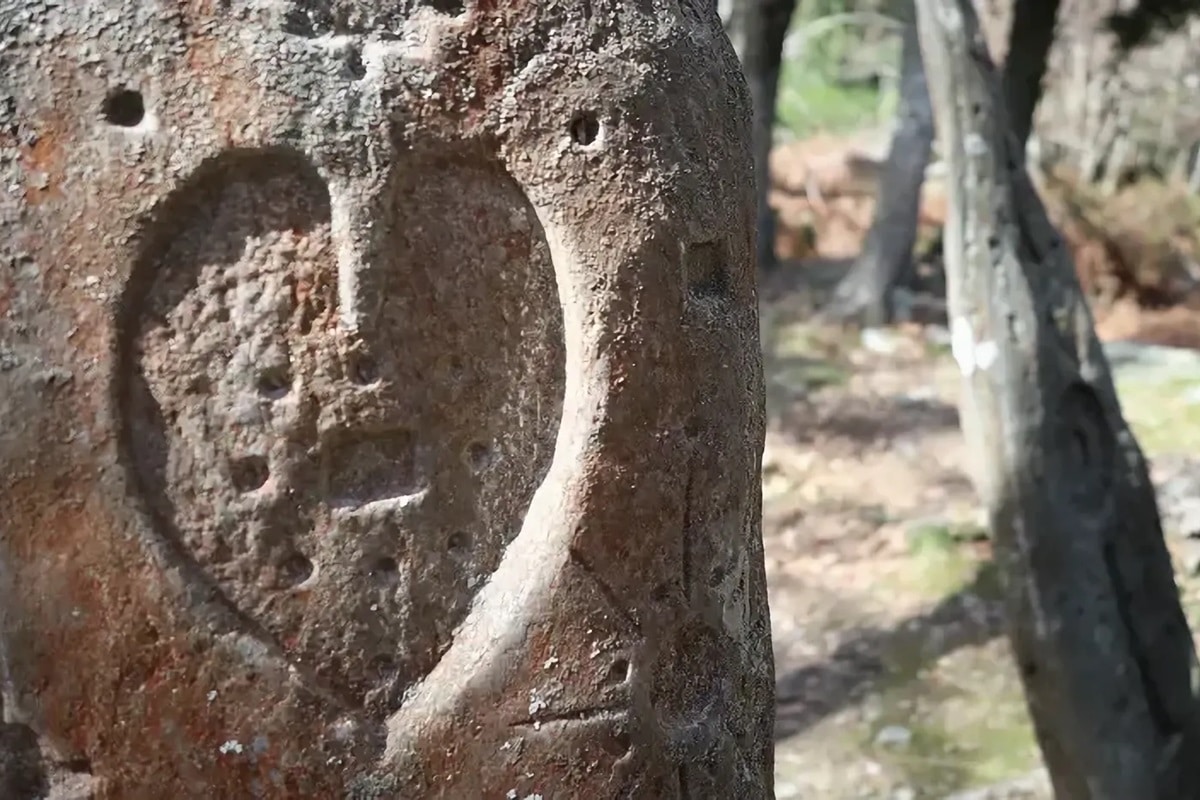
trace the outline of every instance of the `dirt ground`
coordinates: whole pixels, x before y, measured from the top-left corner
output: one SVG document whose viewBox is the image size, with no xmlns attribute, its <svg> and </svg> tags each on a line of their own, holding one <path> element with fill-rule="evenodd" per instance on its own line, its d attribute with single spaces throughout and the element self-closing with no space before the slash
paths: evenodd
<svg viewBox="0 0 1200 800">
<path fill-rule="evenodd" d="M 959 388 L 944 329 L 936 326 L 850 332 L 816 327 L 811 313 L 845 270 L 848 262 L 826 256 L 789 264 L 762 288 L 762 335 L 767 376 L 769 427 L 764 459 L 764 533 L 777 673 L 776 797 L 839 800 L 854 798 L 1050 798 L 1002 627 L 997 578 L 968 471 L 970 458 L 959 431 L 955 406 Z M 1200 356 L 1159 359 L 1159 350 L 1135 350 L 1131 368 L 1119 367 L 1118 382 L 1126 412 L 1164 487 L 1189 470 L 1200 476 Z M 1165 344 L 1200 346 L 1200 320 L 1192 310 L 1151 310 L 1119 303 L 1099 318 L 1103 339 L 1139 338 Z M 1196 607 L 1200 584 L 1187 573 L 1199 556 L 1183 552 L 1190 543 L 1171 532 L 1188 607 Z"/>
</svg>

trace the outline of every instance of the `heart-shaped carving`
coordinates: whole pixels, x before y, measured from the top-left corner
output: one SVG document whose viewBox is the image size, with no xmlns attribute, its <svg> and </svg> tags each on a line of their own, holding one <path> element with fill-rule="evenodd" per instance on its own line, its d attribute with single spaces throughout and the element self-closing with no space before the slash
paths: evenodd
<svg viewBox="0 0 1200 800">
<path fill-rule="evenodd" d="M 385 191 L 341 229 L 332 225 L 329 188 L 311 165 L 295 152 L 228 152 L 205 163 L 156 210 L 135 263 L 121 312 L 117 389 L 123 424 L 123 454 L 156 532 L 203 573 L 244 620 L 248 632 L 278 646 L 328 689 L 382 717 L 397 708 L 405 690 L 435 666 L 472 600 L 518 531 L 533 493 L 549 467 L 561 414 L 563 386 L 562 320 L 549 252 L 536 216 L 517 184 L 496 165 L 481 160 L 401 158 Z M 338 322 L 353 302 L 354 329 Z"/>
</svg>

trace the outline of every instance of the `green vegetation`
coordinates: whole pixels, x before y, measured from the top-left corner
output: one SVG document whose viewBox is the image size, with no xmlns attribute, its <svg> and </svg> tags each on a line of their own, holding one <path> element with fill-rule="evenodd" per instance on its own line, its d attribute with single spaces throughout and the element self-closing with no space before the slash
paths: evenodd
<svg viewBox="0 0 1200 800">
<path fill-rule="evenodd" d="M 890 117 L 891 109 L 885 109 L 878 90 L 860 86 L 841 86 L 801 59 L 785 62 L 782 70 L 777 107 L 778 125 L 797 139 L 819 133 L 846 133 L 881 121 Z"/>
<path fill-rule="evenodd" d="M 903 775 L 905 783 L 919 790 L 918 797 L 942 797 L 945 793 L 993 783 L 1025 772 L 1039 763 L 1038 751 L 1018 680 L 1009 670 L 997 670 L 993 659 L 1006 658 L 1001 641 L 992 646 L 964 651 L 949 659 L 947 663 L 923 675 L 897 682 L 881 694 L 882 715 L 865 730 L 873 755 Z M 909 732 L 903 747 L 887 747 L 880 735 L 889 725 Z"/>
<path fill-rule="evenodd" d="M 860 734 L 873 755 L 902 776 L 904 783 L 918 790 L 918 797 L 942 797 L 944 793 L 991 783 L 1026 772 L 1038 763 L 1038 753 L 1018 678 L 1010 666 L 1006 643 L 998 638 L 980 646 L 966 647 L 933 662 L 929 656 L 940 649 L 938 640 L 960 634 L 935 624 L 897 630 L 890 638 L 883 657 L 888 675 L 879 694 L 878 713 Z M 996 602 L 1000 596 L 1000 580 L 995 563 L 967 557 L 960 543 L 962 533 L 945 526 L 927 525 L 910 531 L 910 546 L 919 580 L 934 582 L 925 590 L 946 600 L 952 595 L 972 595 L 984 602 Z"/>
<path fill-rule="evenodd" d="M 886 122 L 894 115 L 898 97 L 893 87 L 878 88 L 865 81 L 848 81 L 843 78 L 853 73 L 861 75 L 878 69 L 883 75 L 894 75 L 898 63 L 899 39 L 892 33 L 894 27 L 885 16 L 872 13 L 841 13 L 836 2 L 802 3 L 793 20 L 790 33 L 799 38 L 799 53 L 789 58 L 786 52 L 780 78 L 777 105 L 777 126 L 789 136 L 800 138 L 820 133 L 844 133 Z M 868 28 L 872 34 L 870 42 L 863 38 Z"/>
<path fill-rule="evenodd" d="M 1116 383 L 1124 414 L 1140 445 L 1147 455 L 1200 451 L 1200 403 L 1196 400 L 1200 393 L 1200 375 L 1173 375 L 1133 374 L 1123 375 L 1118 371 Z"/>
</svg>

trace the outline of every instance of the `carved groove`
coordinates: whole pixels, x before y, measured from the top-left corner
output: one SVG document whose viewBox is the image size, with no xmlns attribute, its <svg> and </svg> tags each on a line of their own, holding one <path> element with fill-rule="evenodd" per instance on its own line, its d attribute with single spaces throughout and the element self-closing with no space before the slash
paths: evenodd
<svg viewBox="0 0 1200 800">
<path fill-rule="evenodd" d="M 336 507 L 351 507 L 417 493 L 423 483 L 416 461 L 414 432 L 402 429 L 377 433 L 359 433 L 327 448 L 327 471 L 330 503 Z"/>
<path fill-rule="evenodd" d="M 598 592 L 626 625 L 629 631 L 640 632 L 640 624 L 629 609 L 620 601 L 617 592 L 606 582 L 577 550 L 572 547 L 569 551 L 571 559 L 579 568 L 581 573 L 594 585 Z"/>
<path fill-rule="evenodd" d="M 308 680 L 382 716 L 394 711 L 407 688 L 435 666 L 480 586 L 518 530 L 530 499 L 548 467 L 561 414 L 563 367 L 561 312 L 556 303 L 529 303 L 529 298 L 557 297 L 552 266 L 537 219 L 513 181 L 491 164 L 418 161 L 399 166 L 387 198 L 400 224 L 369 261 L 338 262 L 328 190 L 312 166 L 297 154 L 278 151 L 229 152 L 206 164 L 154 212 L 121 307 L 114 393 L 121 424 L 122 458 L 154 528 L 192 584 L 206 584 L 237 615 L 242 629 L 299 666 Z M 355 270 L 369 307 L 354 309 L 362 324 L 351 342 L 338 325 L 338 270 Z M 437 368 L 447 352 L 468 351 L 483 367 L 454 377 Z M 445 324 L 443 313 L 474 325 Z M 344 235 L 369 237 L 374 229 Z"/>
</svg>

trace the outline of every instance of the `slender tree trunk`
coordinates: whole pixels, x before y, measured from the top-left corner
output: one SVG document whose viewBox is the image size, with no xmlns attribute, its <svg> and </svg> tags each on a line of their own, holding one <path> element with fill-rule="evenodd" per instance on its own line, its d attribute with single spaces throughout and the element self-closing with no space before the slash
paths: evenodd
<svg viewBox="0 0 1200 800">
<path fill-rule="evenodd" d="M 727 24 L 735 49 L 740 55 L 754 106 L 754 122 L 752 132 L 758 198 L 757 254 L 760 268 L 769 271 L 775 266 L 774 240 L 775 236 L 775 220 L 768 203 L 770 185 L 769 158 L 772 144 L 776 102 L 782 57 L 783 44 L 795 5 L 795 0 L 737 0 L 732 7 L 731 16 Z"/>
<path fill-rule="evenodd" d="M 1060 0 L 1015 0 L 1012 25 L 1003 70 L 1002 89 L 1011 129 L 1022 152 L 1032 131 L 1034 113 L 1042 93 L 1042 81 L 1046 71 L 1049 52 L 1053 43 Z"/>
<path fill-rule="evenodd" d="M 867 325 L 882 325 L 891 318 L 890 293 L 911 270 L 918 223 L 921 189 L 931 156 L 934 137 L 934 122 L 918 40 L 915 17 L 910 7 L 903 35 L 898 119 L 878 188 L 874 217 L 861 253 L 852 270 L 838 286 L 827 314 L 842 319 L 858 317 Z"/>
<path fill-rule="evenodd" d="M 850 273 L 839 285 L 825 315 L 842 320 L 856 319 L 867 325 L 882 325 L 893 319 L 891 300 L 894 289 L 912 274 L 912 258 L 917 230 L 921 189 L 931 154 L 934 135 L 933 116 L 914 19 L 910 17 L 904 36 L 899 117 L 877 193 L 876 212 L 861 253 Z M 1049 51 L 1052 45 L 1059 0 L 1016 0 L 1010 32 L 1003 79 L 1004 97 L 1015 111 L 1009 118 L 1019 147 L 1023 149 L 1032 129 L 1033 115 L 1040 97 Z"/>
<path fill-rule="evenodd" d="M 1197 658 L 1179 600 L 1145 461 L 1123 418 L 1111 377 L 1066 246 L 1051 224 L 1025 171 L 1023 153 L 1011 136 L 1002 90 L 981 38 L 971 0 L 918 0 L 920 37 L 937 121 L 950 173 L 950 211 L 945 244 L 954 355 L 963 373 L 962 421 L 971 450 L 979 459 L 979 486 L 989 511 L 998 560 L 1006 576 L 1009 631 L 1034 725 L 1059 800 L 1162 800 L 1199 797 L 1196 699 L 1191 681 Z"/>
</svg>

